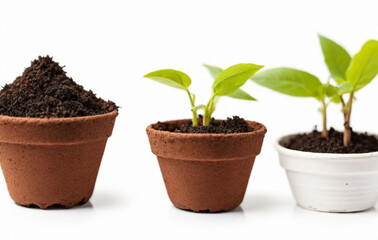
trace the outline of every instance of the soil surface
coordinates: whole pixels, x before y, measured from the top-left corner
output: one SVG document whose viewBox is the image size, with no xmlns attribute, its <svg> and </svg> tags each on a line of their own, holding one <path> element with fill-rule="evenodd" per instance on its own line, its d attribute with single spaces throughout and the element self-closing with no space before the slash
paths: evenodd
<svg viewBox="0 0 378 240">
<path fill-rule="evenodd" d="M 343 144 L 343 132 L 336 131 L 335 129 L 331 128 L 329 131 L 329 136 L 327 140 L 321 136 L 321 132 L 314 130 L 309 133 L 299 134 L 292 137 L 289 141 L 279 143 L 284 147 L 295 150 L 310 152 L 325 153 L 365 153 L 378 151 L 378 142 L 377 138 L 373 136 L 366 133 L 360 133 L 352 132 L 352 137 L 350 146 L 345 147 Z"/>
<path fill-rule="evenodd" d="M 108 113 L 119 108 L 115 104 L 115 103 L 98 98 L 92 91 L 86 91 L 82 86 L 75 83 L 72 78 L 67 77 L 66 73 L 58 63 L 53 61 L 52 57 L 47 56 L 45 57 L 40 57 L 32 62 L 30 67 L 26 68 L 21 76 L 17 77 L 13 83 L 5 85 L 0 92 L 0 115 L 20 117 L 34 117 L 39 118 L 62 117 L 74 117 L 96 115 Z"/>
<path fill-rule="evenodd" d="M 174 132 L 179 133 L 221 133 L 226 134 L 251 132 L 255 130 L 247 124 L 247 123 L 244 119 L 237 116 L 233 116 L 232 118 L 227 118 L 227 120 L 221 120 L 215 121 L 213 118 L 211 122 L 208 126 L 192 126 L 192 122 L 190 121 L 186 123 L 179 126 L 175 126 L 167 124 L 168 123 L 158 122 L 158 130 Z M 199 125 L 203 124 L 202 123 L 202 116 L 199 116 Z"/>
</svg>

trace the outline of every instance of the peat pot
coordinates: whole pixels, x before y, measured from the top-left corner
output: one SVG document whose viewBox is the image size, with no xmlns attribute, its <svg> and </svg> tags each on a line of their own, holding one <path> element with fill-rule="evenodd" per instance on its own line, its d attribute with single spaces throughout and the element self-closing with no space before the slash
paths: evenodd
<svg viewBox="0 0 378 240">
<path fill-rule="evenodd" d="M 93 192 L 97 175 L 107 140 L 111 135 L 118 111 L 105 114 L 92 116 L 68 118 L 32 118 L 0 116 L 0 160 L 1 166 L 11 198 L 18 204 L 23 206 L 44 208 L 57 207 L 70 208 L 88 201 Z"/>
<path fill-rule="evenodd" d="M 280 144 L 288 140 L 294 135 L 290 135 L 278 139 L 275 143 L 275 148 L 278 152 L 281 166 L 286 170 L 287 176 L 294 196 L 299 206 L 307 209 L 326 212 L 340 212 L 338 213 L 363 211 L 373 207 L 377 201 L 378 195 L 378 152 L 351 154 L 319 153 L 306 152 L 293 150 L 284 147 Z"/>
<path fill-rule="evenodd" d="M 267 130 L 265 126 L 257 122 L 247 121 L 248 124 L 256 130 L 254 132 L 226 134 L 177 133 L 166 131 L 157 130 L 157 124 L 152 124 L 146 128 L 152 151 L 157 157 L 166 187 L 170 199 L 177 208 L 199 212 L 214 212 L 227 211 L 236 208 L 242 202 L 246 189 L 255 158 L 260 152 L 265 134 Z M 173 128 L 191 120 L 179 120 L 173 121 L 163 122 Z"/>
</svg>

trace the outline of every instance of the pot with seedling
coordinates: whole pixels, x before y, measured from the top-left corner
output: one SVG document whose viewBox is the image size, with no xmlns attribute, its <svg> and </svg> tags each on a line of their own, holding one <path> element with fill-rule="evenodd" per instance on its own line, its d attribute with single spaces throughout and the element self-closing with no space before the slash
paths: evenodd
<svg viewBox="0 0 378 240">
<path fill-rule="evenodd" d="M 279 154 L 281 166 L 285 169 L 295 198 L 298 204 L 303 207 L 309 209 L 328 212 L 353 212 L 366 210 L 374 206 L 378 197 L 378 143 L 377 136 L 372 134 L 353 132 L 351 126 L 351 118 L 352 108 L 356 93 L 370 83 L 378 73 L 378 42 L 374 40 L 367 41 L 352 59 L 346 50 L 333 41 L 323 36 L 319 36 L 320 41 L 326 64 L 330 73 L 330 77 L 326 83 L 321 83 L 317 77 L 309 73 L 289 68 L 280 68 L 270 69 L 258 73 L 252 77 L 253 81 L 263 86 L 284 94 L 297 97 L 312 97 L 320 102 L 323 124 L 322 132 L 315 131 L 308 133 L 300 133 L 282 137 L 276 141 L 275 147 Z M 327 106 L 332 103 L 339 104 L 344 118 L 344 133 L 327 128 Z M 334 79 L 334 86 L 329 82 Z"/>
<path fill-rule="evenodd" d="M 170 69 L 161 70 L 149 73 L 145 77 L 187 92 L 191 105 L 192 119 L 161 122 L 149 125 L 146 130 L 148 135 L 152 151 L 157 157 L 169 197 L 173 204 L 178 208 L 198 212 L 217 212 L 231 210 L 239 206 L 243 199 L 255 158 L 260 152 L 266 130 L 265 126 L 260 123 L 252 121 L 246 121 L 237 117 L 226 120 L 214 120 L 212 116 L 220 97 L 227 96 L 247 100 L 256 100 L 247 93 L 239 89 L 250 77 L 264 66 L 254 64 L 237 64 L 224 70 L 210 66 L 206 66 L 215 80 L 212 86 L 212 95 L 206 105 L 195 105 L 195 95 L 188 90 L 192 80 L 185 73 Z M 198 111 L 203 111 L 203 117 L 198 117 Z"/>
</svg>

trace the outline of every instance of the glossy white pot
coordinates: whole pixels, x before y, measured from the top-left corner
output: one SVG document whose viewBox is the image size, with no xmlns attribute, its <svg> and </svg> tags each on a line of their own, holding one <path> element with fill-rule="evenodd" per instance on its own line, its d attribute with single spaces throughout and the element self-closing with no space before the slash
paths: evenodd
<svg viewBox="0 0 378 240">
<path fill-rule="evenodd" d="M 291 150 L 280 145 L 280 143 L 288 140 L 292 135 L 278 139 L 275 143 L 275 148 L 278 152 L 281 166 L 286 170 L 287 176 L 294 196 L 299 206 L 307 209 L 326 212 L 355 212 L 362 211 L 373 208 L 378 198 L 378 152 L 355 154 L 316 153 Z"/>
</svg>

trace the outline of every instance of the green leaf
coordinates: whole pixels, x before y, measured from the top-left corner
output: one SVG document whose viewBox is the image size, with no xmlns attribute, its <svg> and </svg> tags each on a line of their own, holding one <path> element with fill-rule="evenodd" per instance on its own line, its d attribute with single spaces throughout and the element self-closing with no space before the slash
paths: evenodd
<svg viewBox="0 0 378 240">
<path fill-rule="evenodd" d="M 234 65 L 228 68 L 221 72 L 215 80 L 212 87 L 214 95 L 222 96 L 227 95 L 232 93 L 242 86 L 251 77 L 259 70 L 264 66 L 252 64 L 248 64 L 240 64 Z"/>
<path fill-rule="evenodd" d="M 348 82 L 351 83 L 355 91 L 356 91 L 362 88 L 372 81 L 378 72 L 378 41 L 374 40 L 369 40 L 364 44 L 359 52 L 354 56 L 350 65 L 347 71 L 346 77 Z"/>
<path fill-rule="evenodd" d="M 315 76 L 306 72 L 290 68 L 276 68 L 270 69 L 255 74 L 252 78 L 253 81 L 262 86 L 269 88 L 278 92 L 292 96 L 301 97 L 312 97 L 319 98 L 322 94 L 322 84 L 319 79 Z"/>
<path fill-rule="evenodd" d="M 335 42 L 319 34 L 319 38 L 323 53 L 326 64 L 330 72 L 333 79 L 338 83 L 345 81 L 346 77 L 345 75 L 350 63 L 351 59 L 351 58 L 348 52 L 342 47 Z"/>
<path fill-rule="evenodd" d="M 342 102 L 341 101 L 340 96 L 340 89 L 328 83 L 327 83 L 323 85 L 324 89 L 324 92 L 327 97 L 331 99 L 331 102 L 338 103 Z"/>
<path fill-rule="evenodd" d="M 234 92 L 227 95 L 226 96 L 237 99 L 254 101 L 258 101 L 246 92 L 240 89 L 238 89 L 234 91 Z M 204 64 L 203 66 L 208 69 L 209 72 L 214 79 L 216 79 L 223 70 L 223 69 L 220 68 L 215 66 L 209 65 Z"/>
<path fill-rule="evenodd" d="M 238 89 L 236 90 L 232 93 L 227 95 L 229 97 L 243 100 L 256 101 L 258 100 L 256 99 L 250 95 L 246 92 L 240 89 Z"/>
<path fill-rule="evenodd" d="M 341 103 L 341 99 L 340 95 L 334 95 L 336 96 L 332 97 L 331 102 L 338 104 Z"/>
<path fill-rule="evenodd" d="M 223 70 L 223 69 L 220 68 L 215 66 L 204 64 L 203 66 L 208 70 L 211 76 L 215 79 L 216 79 Z"/>
<path fill-rule="evenodd" d="M 335 96 L 338 96 L 340 91 L 338 88 L 332 85 L 327 83 L 328 84 L 324 84 L 324 88 L 325 94 L 328 98 L 331 98 Z"/>
<path fill-rule="evenodd" d="M 165 70 L 160 70 L 149 73 L 144 76 L 145 77 L 156 81 L 172 87 L 185 90 L 190 86 L 191 82 L 191 80 L 189 76 L 184 73 L 183 72 L 171 69 L 163 69 Z"/>
<path fill-rule="evenodd" d="M 353 91 L 353 85 L 350 83 L 346 81 L 341 83 L 340 82 L 339 87 L 341 94 L 344 94 L 349 93 Z"/>
<path fill-rule="evenodd" d="M 202 105 L 198 105 L 192 108 L 193 111 L 196 111 L 205 109 L 207 107 L 205 105 L 201 104 Z"/>
</svg>

